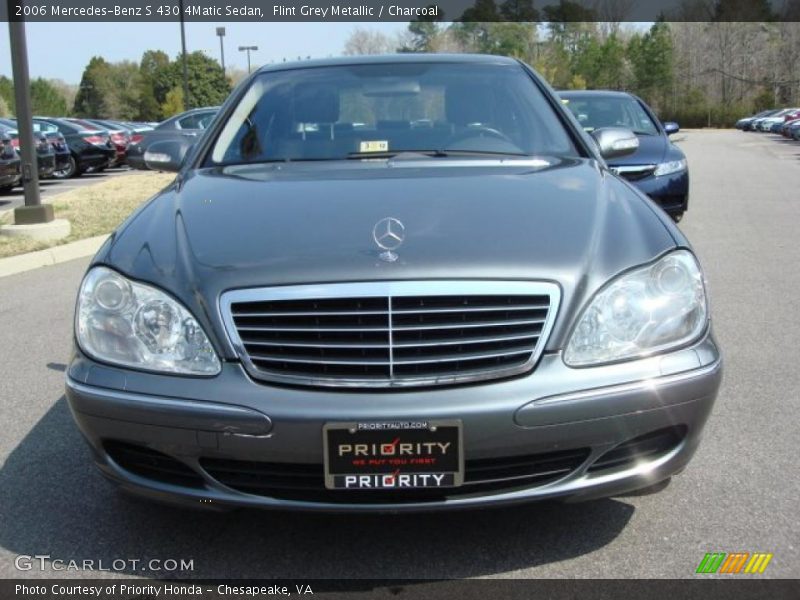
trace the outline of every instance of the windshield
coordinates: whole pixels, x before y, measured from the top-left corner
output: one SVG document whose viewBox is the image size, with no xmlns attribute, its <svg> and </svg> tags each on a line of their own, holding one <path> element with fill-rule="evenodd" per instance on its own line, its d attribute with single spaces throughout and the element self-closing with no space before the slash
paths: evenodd
<svg viewBox="0 0 800 600">
<path fill-rule="evenodd" d="M 588 132 L 605 127 L 622 127 L 630 129 L 635 133 L 642 135 L 658 135 L 659 131 L 655 123 L 637 100 L 631 96 L 582 95 L 571 96 L 567 94 L 562 94 L 562 98 L 567 106 L 573 113 L 583 128 Z"/>
<path fill-rule="evenodd" d="M 515 155 L 575 155 L 576 151 L 566 131 L 541 92 L 519 65 L 435 64 L 403 63 L 326 67 L 266 72 L 255 78 L 235 109 L 212 147 L 209 163 L 218 165 L 269 161 L 358 159 L 392 156 L 405 152 L 427 153 L 431 156 L 445 156 L 449 153 Z"/>
</svg>

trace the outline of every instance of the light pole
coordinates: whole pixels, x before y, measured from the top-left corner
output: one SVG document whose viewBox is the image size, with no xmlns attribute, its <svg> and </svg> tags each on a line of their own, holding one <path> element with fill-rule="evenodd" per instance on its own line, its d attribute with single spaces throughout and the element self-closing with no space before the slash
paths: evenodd
<svg viewBox="0 0 800 600">
<path fill-rule="evenodd" d="M 22 20 L 14 21 L 9 18 L 9 39 L 11 47 L 11 58 L 14 87 L 16 119 L 20 145 L 22 182 L 24 187 L 24 205 L 14 209 L 14 224 L 0 225 L 0 234 L 12 236 L 27 236 L 36 239 L 57 239 L 67 237 L 70 232 L 69 222 L 64 219 L 55 219 L 53 205 L 41 203 L 38 176 L 38 165 L 34 142 L 28 61 L 25 24 Z"/>
<path fill-rule="evenodd" d="M 183 0 L 179 0 L 180 20 L 181 41 L 182 51 L 183 90 L 184 100 L 184 110 L 189 110 L 189 99 L 188 76 L 188 71 L 186 49 L 184 14 Z"/>
<path fill-rule="evenodd" d="M 258 50 L 258 46 L 239 46 L 239 51 L 246 51 L 247 55 L 248 69 L 248 73 L 252 72 L 251 71 L 250 51 L 256 51 Z"/>
<path fill-rule="evenodd" d="M 22 158 L 22 179 L 24 188 L 25 206 L 15 210 L 15 222 L 19 224 L 48 222 L 53 220 L 53 205 L 42 205 L 40 195 L 38 181 L 38 165 L 33 138 L 32 113 L 30 101 L 30 88 L 25 26 L 24 22 L 9 20 L 9 35 L 11 47 L 12 68 L 15 92 L 15 104 L 19 139 Z"/>
<path fill-rule="evenodd" d="M 216 34 L 220 40 L 221 64 L 223 72 L 225 74 L 225 63 L 224 50 L 223 39 L 226 33 L 225 27 L 216 27 Z"/>
</svg>

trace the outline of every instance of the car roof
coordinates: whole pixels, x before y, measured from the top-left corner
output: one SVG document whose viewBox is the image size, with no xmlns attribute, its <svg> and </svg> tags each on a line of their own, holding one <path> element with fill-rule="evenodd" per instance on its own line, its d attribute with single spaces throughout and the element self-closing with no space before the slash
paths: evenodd
<svg viewBox="0 0 800 600">
<path fill-rule="evenodd" d="M 632 98 L 635 96 L 627 92 L 612 90 L 560 90 L 556 93 L 560 96 L 585 97 L 609 97 Z"/>
<path fill-rule="evenodd" d="M 402 53 L 397 54 L 350 56 L 284 62 L 262 66 L 257 72 L 263 72 L 298 69 L 332 66 L 348 66 L 386 64 L 436 63 L 483 64 L 501 64 L 510 65 L 519 64 L 516 59 L 502 56 L 479 54 L 446 54 Z"/>
</svg>

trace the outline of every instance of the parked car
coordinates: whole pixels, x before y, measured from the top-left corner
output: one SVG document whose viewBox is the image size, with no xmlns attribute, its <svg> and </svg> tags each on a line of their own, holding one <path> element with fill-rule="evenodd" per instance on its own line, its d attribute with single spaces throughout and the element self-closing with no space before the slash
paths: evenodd
<svg viewBox="0 0 800 600">
<path fill-rule="evenodd" d="M 721 380 L 720 354 L 713 337 L 702 271 L 684 235 L 643 193 L 611 173 L 605 162 L 635 151 L 639 141 L 630 130 L 606 126 L 585 134 L 541 77 L 517 60 L 496 56 L 406 54 L 386 57 L 350 57 L 265 66 L 238 87 L 200 140 L 175 137 L 149 145 L 145 160 L 152 169 L 177 171 L 176 181 L 142 206 L 101 248 L 81 283 L 76 312 L 75 353 L 67 370 L 66 393 L 73 415 L 103 473 L 129 492 L 186 505 L 334 511 L 413 511 L 502 505 L 548 498 L 590 499 L 652 486 L 684 468 L 697 448 Z M 431 121 L 431 126 L 411 127 L 411 119 Z"/>
<path fill-rule="evenodd" d="M 150 131 L 144 132 L 141 140 L 132 142 L 128 150 L 128 163 L 132 168 L 141 169 L 147 169 L 144 159 L 144 153 L 149 145 L 157 141 L 186 139 L 195 140 L 204 133 L 207 126 L 212 122 L 220 107 L 207 107 L 190 110 L 174 116 L 160 123 Z"/>
<path fill-rule="evenodd" d="M 46 179 L 52 177 L 56 168 L 55 159 L 55 153 L 44 133 L 33 131 L 37 157 L 38 175 L 39 179 Z M 0 118 L 0 129 L 4 129 L 11 139 L 11 144 L 19 154 L 21 152 L 19 136 L 17 128 L 17 121 L 10 119 Z"/>
<path fill-rule="evenodd" d="M 6 193 L 12 190 L 15 186 L 19 184 L 21 177 L 20 160 L 12 143 L 12 139 L 6 128 L 0 128 L 0 193 Z"/>
<path fill-rule="evenodd" d="M 89 169 L 102 170 L 109 166 L 116 156 L 116 151 L 107 133 L 96 129 L 89 129 L 84 126 L 63 119 L 50 117 L 34 117 L 34 123 L 47 124 L 53 125 L 64 137 L 70 151 L 69 165 L 65 170 L 56 172 L 56 177 L 65 178 L 80 176 Z"/>
<path fill-rule="evenodd" d="M 53 150 L 55 158 L 55 169 L 53 175 L 57 178 L 63 178 L 65 173 L 70 169 L 70 151 L 63 134 L 59 132 L 55 126 L 48 123 L 33 121 L 33 128 L 35 132 L 40 132 L 45 135 Z"/>
<path fill-rule="evenodd" d="M 587 132 L 606 127 L 625 127 L 633 130 L 639 140 L 638 150 L 628 155 L 609 160 L 609 166 L 617 173 L 648 195 L 676 221 L 680 221 L 688 208 L 689 194 L 689 175 L 687 162 L 684 153 L 668 137 L 679 130 L 677 123 L 662 123 L 648 106 L 638 97 L 628 93 L 611 91 L 564 91 L 558 93 Z"/>
<path fill-rule="evenodd" d="M 127 164 L 127 156 L 128 148 L 132 138 L 132 130 L 128 127 L 120 123 L 114 121 L 97 119 L 84 119 L 100 128 L 108 131 L 117 153 L 116 158 L 111 166 L 121 166 Z"/>
<path fill-rule="evenodd" d="M 770 118 L 780 115 L 785 114 L 783 111 L 786 109 L 775 109 L 767 115 L 757 118 L 752 121 L 750 125 L 750 130 L 758 132 L 762 132 L 761 126 L 763 122 Z"/>
<path fill-rule="evenodd" d="M 790 124 L 787 136 L 795 140 L 800 140 L 800 120 L 796 120 Z"/>
<path fill-rule="evenodd" d="M 784 108 L 773 115 L 769 117 L 760 119 L 757 121 L 755 127 L 757 127 L 758 131 L 765 132 L 771 132 L 774 124 L 782 124 L 785 116 L 788 114 L 793 112 L 799 109 L 793 108 Z"/>
<path fill-rule="evenodd" d="M 752 130 L 753 122 L 762 118 L 766 118 L 776 113 L 780 109 L 769 109 L 756 114 L 752 116 L 741 119 L 736 123 L 735 127 L 744 131 L 748 131 Z"/>
<path fill-rule="evenodd" d="M 789 130 L 793 123 L 797 122 L 800 118 L 800 109 L 791 113 L 789 113 L 784 117 L 784 121 L 779 129 L 779 133 L 780 133 L 785 137 L 791 137 L 789 134 Z"/>
<path fill-rule="evenodd" d="M 125 164 L 129 137 L 127 130 L 117 126 L 109 126 L 93 119 L 77 118 L 66 118 L 63 120 L 97 133 L 102 136 L 108 136 L 115 151 L 115 156 L 107 166 L 96 167 L 91 169 L 94 172 L 102 171 L 106 168 L 112 168 Z"/>
</svg>

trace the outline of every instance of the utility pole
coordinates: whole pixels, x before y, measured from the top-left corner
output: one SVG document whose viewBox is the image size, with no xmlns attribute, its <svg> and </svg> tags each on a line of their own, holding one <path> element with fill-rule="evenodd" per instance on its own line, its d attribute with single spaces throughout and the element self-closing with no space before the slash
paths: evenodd
<svg viewBox="0 0 800 600">
<path fill-rule="evenodd" d="M 15 224 L 24 224 L 43 223 L 52 221 L 54 217 L 52 204 L 42 205 L 40 195 L 38 176 L 38 163 L 35 150 L 30 99 L 30 81 L 28 65 L 25 22 L 9 20 L 9 30 L 16 109 L 16 116 L 22 161 L 21 165 L 22 179 L 24 187 L 25 206 L 15 209 Z"/>
<path fill-rule="evenodd" d="M 180 20 L 182 55 L 183 85 L 184 105 L 184 110 L 190 110 L 189 100 L 188 73 L 185 32 L 184 11 L 184 0 L 179 0 Z"/>
<path fill-rule="evenodd" d="M 226 33 L 225 27 L 216 27 L 216 35 L 219 36 L 220 42 L 221 61 L 221 65 L 224 75 L 225 71 L 225 65 L 224 48 L 223 39 Z"/>
<path fill-rule="evenodd" d="M 259 46 L 239 46 L 239 51 L 244 51 L 247 53 L 248 73 L 252 72 L 251 71 L 251 59 L 250 55 L 251 51 L 257 51 Z"/>
<path fill-rule="evenodd" d="M 9 35 L 11 50 L 12 73 L 14 85 L 16 119 L 21 153 L 21 172 L 24 189 L 24 205 L 14 209 L 14 224 L 0 225 L 0 234 L 11 236 L 23 236 L 43 240 L 58 239 L 68 236 L 70 232 L 69 222 L 64 219 L 54 219 L 54 210 L 52 204 L 42 204 L 40 194 L 38 178 L 38 164 L 34 141 L 30 95 L 30 78 L 29 74 L 25 24 L 22 20 L 13 21 L 9 10 Z"/>
</svg>

